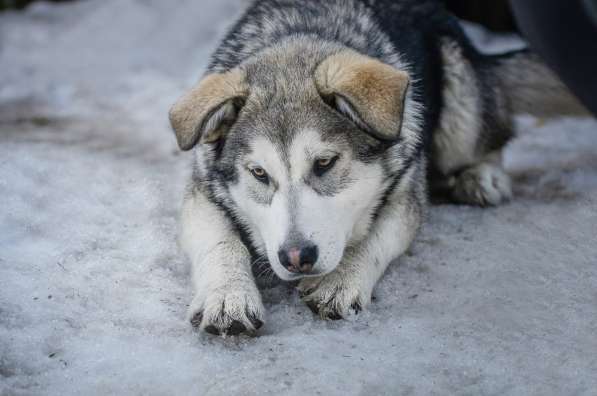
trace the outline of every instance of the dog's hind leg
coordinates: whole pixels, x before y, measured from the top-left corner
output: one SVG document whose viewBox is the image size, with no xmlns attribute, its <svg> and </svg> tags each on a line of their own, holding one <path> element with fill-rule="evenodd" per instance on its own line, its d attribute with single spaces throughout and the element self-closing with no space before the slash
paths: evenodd
<svg viewBox="0 0 597 396">
<path fill-rule="evenodd" d="M 433 137 L 430 173 L 430 189 L 433 197 L 458 203 L 485 206 L 500 204 L 512 198 L 510 178 L 503 168 L 501 158 L 501 149 L 512 135 L 512 115 L 510 103 L 504 94 L 491 62 L 478 61 L 474 64 L 465 56 L 462 49 L 456 42 L 447 39 L 442 42 L 443 78 L 443 107 L 437 128 Z"/>
<path fill-rule="evenodd" d="M 192 277 L 196 295 L 189 307 L 188 318 L 194 326 L 213 334 L 234 335 L 242 333 L 253 334 L 263 323 L 264 310 L 258 290 L 251 271 L 251 255 L 220 208 L 206 198 L 198 188 L 194 188 L 186 195 L 182 213 L 182 225 L 181 244 L 192 263 Z"/>
</svg>

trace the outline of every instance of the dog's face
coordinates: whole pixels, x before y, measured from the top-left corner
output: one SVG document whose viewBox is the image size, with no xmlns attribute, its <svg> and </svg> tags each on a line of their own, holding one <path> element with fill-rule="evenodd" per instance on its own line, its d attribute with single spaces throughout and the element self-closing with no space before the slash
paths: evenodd
<svg viewBox="0 0 597 396">
<path fill-rule="evenodd" d="M 228 203 L 246 228 L 257 250 L 266 255 L 272 267 L 280 278 L 287 280 L 308 276 L 319 276 L 330 272 L 340 263 L 348 243 L 360 240 L 368 229 L 374 213 L 388 184 L 388 176 L 381 160 L 386 148 L 399 138 L 403 103 L 408 83 L 406 74 L 375 60 L 350 52 L 342 52 L 329 56 L 310 70 L 302 65 L 295 68 L 287 62 L 280 73 L 276 73 L 280 66 L 279 54 L 270 55 L 274 58 L 270 63 L 263 61 L 227 73 L 210 75 L 177 103 L 171 112 L 171 120 L 182 148 L 187 149 L 200 142 L 197 149 L 205 178 L 217 180 L 214 193 Z M 278 66 L 265 68 L 264 63 Z"/>
<path fill-rule="evenodd" d="M 383 189 L 384 173 L 379 162 L 365 163 L 359 160 L 349 141 L 338 135 L 325 138 L 326 132 L 313 128 L 306 128 L 296 132 L 285 147 L 263 135 L 250 142 L 247 152 L 237 163 L 237 182 L 230 186 L 231 197 L 248 222 L 253 239 L 262 246 L 275 272 L 283 279 L 293 279 L 303 276 L 315 276 L 330 272 L 339 264 L 348 241 L 368 227 L 371 215 Z"/>
</svg>

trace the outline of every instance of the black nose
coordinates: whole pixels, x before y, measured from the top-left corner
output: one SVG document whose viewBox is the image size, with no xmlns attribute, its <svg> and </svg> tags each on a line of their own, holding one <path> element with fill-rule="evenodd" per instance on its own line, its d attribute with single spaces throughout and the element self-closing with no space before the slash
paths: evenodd
<svg viewBox="0 0 597 396">
<path fill-rule="evenodd" d="M 318 247 L 310 244 L 302 247 L 293 247 L 286 249 L 279 249 L 278 256 L 280 262 L 288 271 L 296 273 L 310 273 L 318 258 Z"/>
</svg>

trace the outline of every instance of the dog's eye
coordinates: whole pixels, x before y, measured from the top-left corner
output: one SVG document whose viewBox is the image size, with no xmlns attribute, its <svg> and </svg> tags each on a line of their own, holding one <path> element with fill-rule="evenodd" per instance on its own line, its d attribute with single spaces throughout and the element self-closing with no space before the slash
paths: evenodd
<svg viewBox="0 0 597 396">
<path fill-rule="evenodd" d="M 333 157 L 317 159 L 315 162 L 313 170 L 316 176 L 321 176 L 332 168 L 338 159 L 338 155 Z"/>
<path fill-rule="evenodd" d="M 268 184 L 269 184 L 269 178 L 267 174 L 264 169 L 259 167 L 255 167 L 250 169 L 251 174 L 258 180 L 263 183 Z"/>
</svg>

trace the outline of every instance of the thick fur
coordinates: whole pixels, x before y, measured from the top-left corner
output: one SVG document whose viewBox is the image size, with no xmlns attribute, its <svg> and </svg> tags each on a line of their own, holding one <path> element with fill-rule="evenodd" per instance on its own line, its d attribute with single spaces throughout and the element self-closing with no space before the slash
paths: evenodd
<svg viewBox="0 0 597 396">
<path fill-rule="evenodd" d="M 264 311 L 251 269 L 253 262 L 268 262 L 280 279 L 301 281 L 298 287 L 305 302 L 323 318 L 338 318 L 368 305 L 373 288 L 390 262 L 408 249 L 423 219 L 427 198 L 427 179 L 431 184 L 431 190 L 457 202 L 492 206 L 511 198 L 510 179 L 501 167 L 501 149 L 513 134 L 511 117 L 516 111 L 545 113 L 554 110 L 577 114 L 581 107 L 548 70 L 525 51 L 492 58 L 479 54 L 465 37 L 456 19 L 446 12 L 440 2 L 428 0 L 333 0 L 323 1 L 263 0 L 254 2 L 217 49 L 204 78 L 174 105 L 169 115 L 181 149 L 195 151 L 195 167 L 183 207 L 181 244 L 192 262 L 195 295 L 188 314 L 193 324 L 213 334 L 254 333 L 264 321 Z M 285 248 L 317 245 L 319 255 L 310 272 L 299 274 L 286 269 L 278 258 Z M 325 172 L 318 170 L 317 163 L 332 164 Z"/>
</svg>

